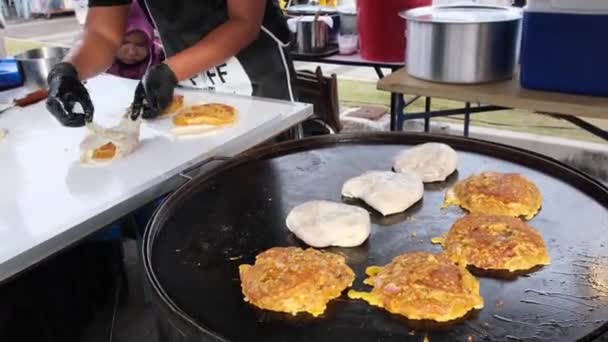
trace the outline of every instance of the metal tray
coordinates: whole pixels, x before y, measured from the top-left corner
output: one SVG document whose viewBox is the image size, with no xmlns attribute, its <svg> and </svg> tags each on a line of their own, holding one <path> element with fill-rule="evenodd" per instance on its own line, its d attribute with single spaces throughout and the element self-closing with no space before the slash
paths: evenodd
<svg viewBox="0 0 608 342">
<path fill-rule="evenodd" d="M 187 184 L 171 196 L 157 212 L 146 232 L 143 252 L 146 271 L 160 315 L 164 341 L 422 341 L 425 335 L 431 342 L 446 341 L 563 341 L 590 340 L 608 329 L 608 189 L 587 175 L 546 157 L 512 147 L 465 138 L 419 134 L 356 134 L 307 139 L 250 152 Z M 431 141 L 448 143 L 460 153 L 459 170 L 445 182 L 425 185 L 424 200 L 402 214 L 384 217 L 372 212 L 372 235 L 365 245 L 352 249 L 330 248 L 333 252 L 342 253 L 358 275 L 354 287 L 362 290 L 365 266 L 386 264 L 394 257 L 406 251 L 421 250 L 440 251 L 440 247 L 431 244 L 430 239 L 445 232 L 464 213 L 457 207 L 440 210 L 445 190 L 460 178 L 484 171 L 520 172 L 538 184 L 544 198 L 542 211 L 530 223 L 544 235 L 553 264 L 531 274 L 513 279 L 479 278 L 486 308 L 455 324 L 446 326 L 413 322 L 344 296 L 332 302 L 323 316 L 315 319 L 307 315 L 296 316 L 259 310 L 243 301 L 237 268 L 239 264 L 253 262 L 256 254 L 274 246 L 303 245 L 285 229 L 284 219 L 291 208 L 307 200 L 318 199 L 340 200 L 341 185 L 348 178 L 370 169 L 391 170 L 393 156 L 404 147 Z"/>
</svg>

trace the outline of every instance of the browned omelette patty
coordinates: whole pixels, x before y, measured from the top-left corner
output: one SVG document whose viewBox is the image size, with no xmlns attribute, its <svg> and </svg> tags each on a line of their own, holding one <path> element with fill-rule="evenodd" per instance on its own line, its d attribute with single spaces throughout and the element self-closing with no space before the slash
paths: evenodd
<svg viewBox="0 0 608 342">
<path fill-rule="evenodd" d="M 346 265 L 344 257 L 333 253 L 323 252 L 311 248 L 306 250 L 294 247 L 275 247 L 257 255 L 255 265 L 239 265 L 242 291 L 246 301 L 260 308 L 275 311 L 290 313 L 294 315 L 300 312 L 307 312 L 315 316 L 321 315 L 325 311 L 327 303 L 341 294 L 346 288 L 351 286 L 355 276 L 353 271 Z"/>
<path fill-rule="evenodd" d="M 237 109 L 228 105 L 216 103 L 207 103 L 209 104 L 198 105 L 185 108 L 180 112 L 174 116 L 173 121 L 176 126 L 205 125 L 213 125 L 218 126 L 230 124 L 236 122 L 237 113 Z"/>
<path fill-rule="evenodd" d="M 479 283 L 465 268 L 453 264 L 446 256 L 423 252 L 410 252 L 394 258 L 392 262 L 383 267 L 372 266 L 367 269 L 366 273 L 370 276 L 365 283 L 374 287 L 371 292 L 358 292 L 350 289 L 348 296 L 354 299 L 362 299 L 375 306 L 381 307 L 392 313 L 399 314 L 414 320 L 432 320 L 440 322 L 447 322 L 463 317 L 471 310 L 483 308 L 483 300 L 479 292 Z"/>
<path fill-rule="evenodd" d="M 442 242 L 447 256 L 454 262 L 464 266 L 471 265 L 484 270 L 506 270 L 510 272 L 528 270 L 538 265 L 548 265 L 551 261 L 540 233 L 518 218 L 501 215 L 470 214 L 458 220 L 454 223 Z"/>
<path fill-rule="evenodd" d="M 529 220 L 534 217 L 540 209 L 542 202 L 542 198 L 539 190 L 536 185 L 520 174 L 510 173 L 506 174 L 493 172 L 486 172 L 472 176 L 459 182 L 451 189 L 446 194 L 444 203 L 444 207 L 451 205 L 458 205 L 472 213 L 482 213 L 492 215 L 506 215 L 516 217 L 522 216 Z"/>
<path fill-rule="evenodd" d="M 184 96 L 182 95 L 174 95 L 172 101 L 169 105 L 162 113 L 163 116 L 169 115 L 177 112 L 183 108 L 184 104 Z"/>
</svg>

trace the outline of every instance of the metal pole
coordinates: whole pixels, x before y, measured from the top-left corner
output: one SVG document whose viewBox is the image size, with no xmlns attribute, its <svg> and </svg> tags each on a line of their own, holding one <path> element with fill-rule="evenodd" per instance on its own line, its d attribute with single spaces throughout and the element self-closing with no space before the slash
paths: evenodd
<svg viewBox="0 0 608 342">
<path fill-rule="evenodd" d="M 471 113 L 471 106 L 470 102 L 466 102 L 465 107 L 465 111 L 464 116 L 465 114 L 464 121 L 464 136 L 467 137 L 469 136 L 470 115 Z"/>
<path fill-rule="evenodd" d="M 430 116 L 426 116 L 424 119 L 424 130 L 426 133 L 430 132 Z M 427 113 L 427 115 L 430 111 L 431 105 L 431 99 L 430 97 L 426 97 L 425 100 L 425 113 Z"/>
</svg>

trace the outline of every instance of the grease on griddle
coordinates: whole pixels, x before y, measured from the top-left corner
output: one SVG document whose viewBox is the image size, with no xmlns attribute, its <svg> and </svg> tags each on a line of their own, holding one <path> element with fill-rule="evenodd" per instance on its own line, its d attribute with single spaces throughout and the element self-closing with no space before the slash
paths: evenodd
<svg viewBox="0 0 608 342">
<path fill-rule="evenodd" d="M 523 291 L 526 293 L 533 293 L 544 296 L 557 298 L 575 303 L 581 305 L 586 306 L 592 309 L 599 308 L 599 306 L 594 304 L 590 304 L 582 301 L 574 300 L 576 299 L 589 300 L 593 300 L 599 298 L 596 296 L 581 296 L 573 295 L 565 293 L 557 292 L 551 292 L 540 290 L 531 289 L 527 289 Z"/>
<path fill-rule="evenodd" d="M 520 301 L 521 303 L 537 305 L 541 306 L 545 306 L 561 310 L 563 310 L 574 313 L 580 315 L 585 316 L 585 314 L 571 309 L 560 306 L 550 304 L 537 301 L 528 299 L 521 299 Z M 556 314 L 561 312 L 562 311 L 558 311 L 551 314 Z M 544 317 L 542 316 L 536 316 L 539 317 Z"/>
</svg>

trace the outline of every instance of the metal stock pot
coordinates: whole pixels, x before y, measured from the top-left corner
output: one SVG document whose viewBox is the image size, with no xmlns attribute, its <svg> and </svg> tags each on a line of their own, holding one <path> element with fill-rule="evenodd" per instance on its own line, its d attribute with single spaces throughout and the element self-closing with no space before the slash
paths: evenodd
<svg viewBox="0 0 608 342">
<path fill-rule="evenodd" d="M 434 6 L 417 8 L 400 14 L 407 22 L 407 40 L 406 63 L 408 73 L 415 77 L 430 81 L 450 83 L 483 83 L 504 80 L 512 77 L 516 69 L 521 31 L 522 14 L 520 9 L 505 7 L 466 5 Z"/>
</svg>

